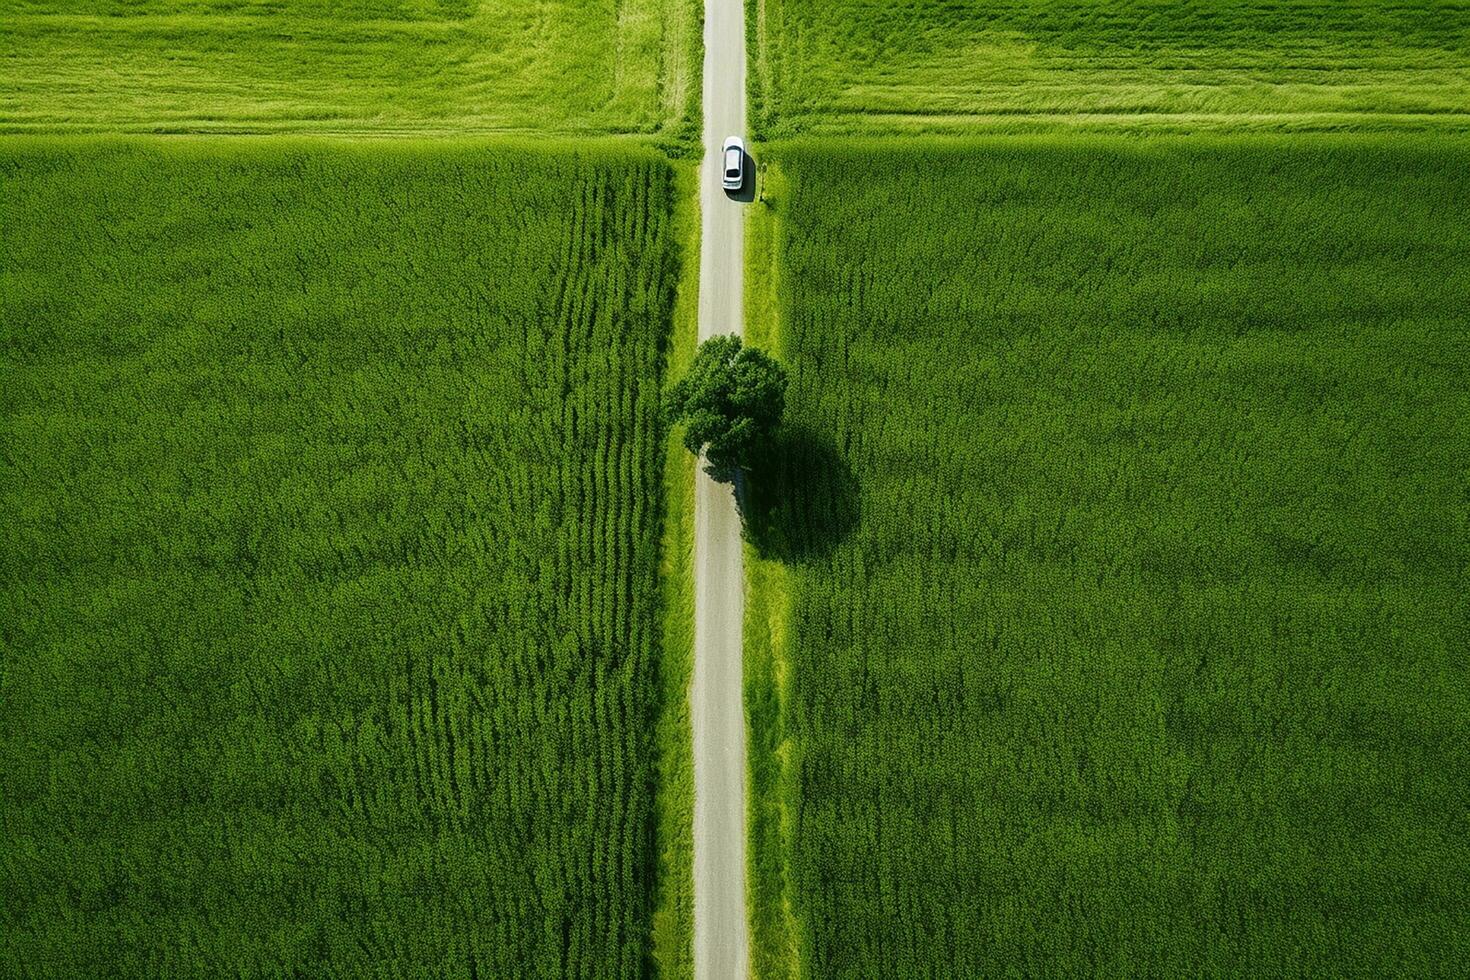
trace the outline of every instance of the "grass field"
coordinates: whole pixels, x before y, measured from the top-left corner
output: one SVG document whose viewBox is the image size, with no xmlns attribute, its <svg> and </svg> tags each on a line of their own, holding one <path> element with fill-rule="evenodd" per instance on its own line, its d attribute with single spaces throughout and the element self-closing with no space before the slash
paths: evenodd
<svg viewBox="0 0 1470 980">
<path fill-rule="evenodd" d="M 658 668 L 663 710 L 657 727 L 659 812 L 657 842 L 659 856 L 658 899 L 653 919 L 653 956 L 656 975 L 662 978 L 693 977 L 693 758 L 688 693 L 693 667 L 693 634 L 694 464 L 676 430 L 666 435 L 663 495 L 664 527 L 660 581 L 663 592 L 664 633 Z M 698 208 L 698 163 L 675 163 L 673 231 L 680 250 L 681 266 L 673 309 L 671 339 L 665 364 L 665 377 L 682 377 L 697 348 L 697 321 L 700 218 Z"/>
<path fill-rule="evenodd" d="M 1470 752 L 1463 734 L 1470 664 L 1470 349 L 1464 297 L 1470 294 L 1470 143 L 1442 138 L 1297 137 L 1125 141 L 1078 137 L 770 147 L 754 280 L 775 269 L 778 292 L 754 305 L 752 331 L 778 348 L 792 372 L 787 437 L 748 502 L 755 553 L 747 667 L 751 674 L 755 948 L 761 975 L 849 976 L 1150 975 L 1462 975 L 1470 964 L 1465 895 L 1470 892 Z"/>
<path fill-rule="evenodd" d="M 1174 4 L 1142 0 L 1003 0 L 978 4 L 928 0 L 894 4 L 863 0 L 747 0 L 753 131 L 766 139 L 804 133 L 856 133 L 1059 128 L 1148 129 L 1470 127 L 1470 5 L 1434 0 L 1211 0 Z"/>
<path fill-rule="evenodd" d="M 658 746 L 669 730 L 662 657 L 683 670 L 688 651 L 666 651 L 660 579 L 666 441 L 657 409 L 677 272 L 673 169 L 655 153 L 611 145 L 576 151 L 497 142 L 345 146 L 236 139 L 138 142 L 12 139 L 0 144 L 0 380 L 5 392 L 0 424 L 0 810 L 0 974 L 642 976 L 651 960 L 654 908 L 668 908 L 654 868 L 681 864 L 655 819 L 680 805 L 657 800 Z"/>
<path fill-rule="evenodd" d="M 139 132 L 285 132 L 458 134 L 511 130 L 655 134 L 676 144 L 697 140 L 700 49 L 698 7 L 689 0 L 627 0 L 617 3 L 576 0 L 352 0 L 344 5 L 320 0 L 11 0 L 0 14 L 0 133 L 78 131 Z"/>
</svg>

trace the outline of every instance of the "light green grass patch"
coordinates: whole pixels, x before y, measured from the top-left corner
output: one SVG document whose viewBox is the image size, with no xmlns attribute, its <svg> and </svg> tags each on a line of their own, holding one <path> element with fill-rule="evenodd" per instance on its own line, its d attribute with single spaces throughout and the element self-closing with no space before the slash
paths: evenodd
<svg viewBox="0 0 1470 980">
<path fill-rule="evenodd" d="M 126 4 L 97 0 L 29 0 L 0 13 L 0 132 L 299 132 L 391 135 L 515 131 L 655 134 L 677 143 L 695 140 L 699 116 L 699 14 L 691 0 L 626 0 L 616 3 L 581 0 L 447 0 L 421 3 L 366 0 L 343 6 L 318 0 L 285 0 L 279 3 L 194 2 L 181 5 L 152 0 Z"/>
<path fill-rule="evenodd" d="M 787 735 L 791 670 L 787 659 L 791 610 L 791 581 L 786 567 L 747 542 L 745 549 L 744 696 L 747 723 L 748 799 L 747 888 L 753 977 L 765 980 L 793 975 L 798 956 L 797 928 L 788 880 L 791 865 L 793 777 L 796 770 L 795 745 Z M 786 194 L 780 168 L 763 161 L 758 166 L 758 203 L 747 213 L 744 341 L 782 360 L 786 358 L 774 285 L 779 274 L 780 210 L 776 205 Z"/>
<path fill-rule="evenodd" d="M 658 779 L 660 806 L 658 838 L 660 892 L 654 919 L 654 957 L 660 978 L 693 977 L 693 823 L 694 789 L 689 693 L 693 667 L 694 586 L 693 573 L 694 525 L 694 460 L 673 430 L 666 437 L 664 476 L 665 525 L 660 576 L 664 597 L 664 638 L 659 667 L 663 713 L 659 721 L 659 760 Z M 681 246 L 681 275 L 674 307 L 672 339 L 664 376 L 681 378 L 698 347 L 699 179 L 697 163 L 678 164 L 675 179 L 675 235 Z"/>
<path fill-rule="evenodd" d="M 1470 128 L 1470 7 L 1435 2 L 1214 0 L 1168 4 L 1136 0 L 1014 0 L 977 4 L 920 0 L 899 4 L 855 0 L 746 0 L 752 27 L 750 76 L 753 126 L 758 135 L 951 132 L 968 129 L 1019 131 L 1078 127 L 1114 130 Z"/>
</svg>

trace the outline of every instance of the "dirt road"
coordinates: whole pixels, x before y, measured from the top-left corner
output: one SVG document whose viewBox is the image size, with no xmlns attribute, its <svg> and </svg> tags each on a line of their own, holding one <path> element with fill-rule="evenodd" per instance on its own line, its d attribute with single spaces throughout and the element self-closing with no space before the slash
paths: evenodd
<svg viewBox="0 0 1470 980">
<path fill-rule="evenodd" d="M 702 980 L 744 980 L 750 968 L 745 909 L 745 734 L 742 701 L 743 568 L 740 523 L 730 485 L 714 482 L 701 471 L 696 477 L 695 580 L 695 660 L 691 699 L 695 782 L 694 847 L 695 975 Z M 719 172 L 721 144 L 726 136 L 745 133 L 745 39 L 742 0 L 706 0 L 704 83 L 704 160 L 701 172 L 702 229 L 699 310 L 699 338 L 741 332 L 743 311 L 743 205 L 722 191 Z"/>
</svg>

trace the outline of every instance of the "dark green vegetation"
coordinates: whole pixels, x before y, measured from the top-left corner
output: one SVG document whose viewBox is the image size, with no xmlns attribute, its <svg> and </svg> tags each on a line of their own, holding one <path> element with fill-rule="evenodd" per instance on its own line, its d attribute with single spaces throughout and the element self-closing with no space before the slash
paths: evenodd
<svg viewBox="0 0 1470 980">
<path fill-rule="evenodd" d="M 751 46 L 752 124 L 756 136 L 970 129 L 1105 128 L 1373 128 L 1397 126 L 1470 128 L 1470 5 L 1435 0 L 1223 0 L 1165 4 L 1151 0 L 1002 0 L 980 3 L 919 0 L 898 4 L 859 0 L 747 0 Z"/>
<path fill-rule="evenodd" d="M 211 140 L 140 143 L 11 140 L 0 146 L 0 386 L 0 643 L 0 972 L 66 976 L 203 974 L 597 976 L 644 973 L 654 906 L 655 722 L 661 717 L 659 571 L 666 436 L 658 406 L 676 270 L 670 166 L 651 152 L 625 148 L 531 150 L 508 144 L 380 144 L 369 148 Z"/>
<path fill-rule="evenodd" d="M 744 346 L 739 336 L 723 335 L 709 338 L 701 344 L 687 373 L 670 389 L 665 408 L 671 422 L 683 426 L 684 447 L 694 455 L 702 454 L 714 471 L 727 472 L 746 467 L 766 449 L 781 418 L 787 381 L 783 368 L 760 349 Z"/>
<path fill-rule="evenodd" d="M 699 91 L 698 7 L 690 0 L 623 0 L 617 4 L 567 0 L 347 0 L 8 0 L 0 17 L 0 131 L 450 133 L 513 130 L 646 133 L 681 142 L 696 138 Z"/>
<path fill-rule="evenodd" d="M 1074 139 L 769 148 L 781 332 L 774 343 L 791 371 L 786 420 L 801 437 L 764 484 L 765 554 L 753 573 L 754 787 L 756 953 L 766 976 L 792 965 L 770 954 L 798 946 L 805 976 L 1196 975 L 1463 975 L 1470 966 L 1465 896 L 1470 893 L 1470 744 L 1463 738 L 1470 648 L 1470 196 L 1470 143 L 1455 140 L 1322 137 L 1114 141 Z"/>
<path fill-rule="evenodd" d="M 657 672 L 661 685 L 662 710 L 656 734 L 659 815 L 657 821 L 658 903 L 653 916 L 653 954 L 656 974 L 661 977 L 692 977 L 693 899 L 693 758 L 688 691 L 693 671 L 693 633 L 694 463 L 671 428 L 666 437 L 663 491 L 664 527 L 660 581 L 663 598 L 663 637 Z M 681 266 L 672 317 L 671 339 L 664 367 L 665 377 L 678 377 L 686 370 L 697 346 L 699 218 L 697 163 L 675 164 L 673 232 L 680 248 Z"/>
</svg>

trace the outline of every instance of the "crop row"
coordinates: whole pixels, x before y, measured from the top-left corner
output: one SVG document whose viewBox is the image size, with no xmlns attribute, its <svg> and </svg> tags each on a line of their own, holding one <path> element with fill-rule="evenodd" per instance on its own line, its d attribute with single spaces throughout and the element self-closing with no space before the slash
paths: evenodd
<svg viewBox="0 0 1470 980">
<path fill-rule="evenodd" d="M 804 976 L 1439 973 L 1470 961 L 1456 917 L 1468 878 L 1463 800 L 1470 764 L 1460 732 L 1467 672 L 1466 408 L 1470 383 L 1463 300 L 1470 278 L 1464 142 L 1296 138 L 1123 142 L 1095 139 L 777 146 L 767 153 L 778 265 L 779 346 L 792 372 L 787 438 L 755 494 L 753 535 L 767 562 L 783 562 L 789 612 L 773 629 L 785 702 L 754 731 L 756 784 L 780 795 L 782 838 L 758 840 L 755 867 L 781 866 Z M 757 908 L 758 930 L 780 918 Z"/>
<path fill-rule="evenodd" d="M 658 713 L 659 549 L 664 450 L 658 395 L 675 272 L 669 165 L 646 150 L 534 151 L 511 144 L 334 148 L 308 144 L 133 143 L 12 143 L 0 158 L 5 276 L 0 561 L 5 660 L 0 690 L 0 816 L 8 842 L 0 861 L 0 972 L 35 969 L 60 975 L 303 974 L 612 976 L 642 974 L 649 950 L 655 813 L 651 732 Z"/>
</svg>

